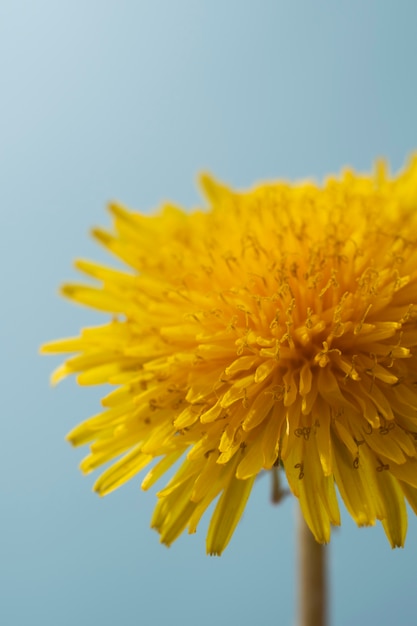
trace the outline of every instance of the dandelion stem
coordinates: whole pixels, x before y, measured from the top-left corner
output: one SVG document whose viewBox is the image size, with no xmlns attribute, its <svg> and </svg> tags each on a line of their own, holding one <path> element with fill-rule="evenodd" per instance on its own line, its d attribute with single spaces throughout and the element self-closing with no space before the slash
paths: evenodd
<svg viewBox="0 0 417 626">
<path fill-rule="evenodd" d="M 298 611 L 298 619 L 297 626 L 327 626 L 328 621 L 327 608 L 327 578 L 326 574 L 327 556 L 327 547 L 316 542 L 311 532 L 307 526 L 302 515 L 299 509 L 298 538 L 299 559 L 298 564 L 299 569 L 298 578 L 299 584 Z"/>
</svg>

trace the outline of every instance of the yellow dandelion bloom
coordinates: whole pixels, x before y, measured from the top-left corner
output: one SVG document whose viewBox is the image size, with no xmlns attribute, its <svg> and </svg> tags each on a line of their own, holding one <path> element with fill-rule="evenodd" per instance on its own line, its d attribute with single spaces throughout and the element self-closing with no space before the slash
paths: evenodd
<svg viewBox="0 0 417 626">
<path fill-rule="evenodd" d="M 107 494 L 152 464 L 141 485 L 146 490 L 175 465 L 175 474 L 160 492 L 152 523 L 168 546 L 187 528 L 192 534 L 209 505 L 218 498 L 208 529 L 207 552 L 219 555 L 228 544 L 246 504 L 256 477 L 261 471 L 283 466 L 292 493 L 298 498 L 307 523 L 318 542 L 329 542 L 331 526 L 341 523 L 336 488 L 354 521 L 361 526 L 381 521 L 392 547 L 404 545 L 407 523 L 405 498 L 417 513 L 417 157 L 400 175 L 391 178 L 382 162 L 372 175 L 363 176 L 346 169 L 340 178 L 328 178 L 324 184 L 275 182 L 241 193 L 233 191 L 205 175 L 201 180 L 209 208 L 189 212 L 167 205 L 155 216 L 140 215 L 117 204 L 109 206 L 114 220 L 113 231 L 94 230 L 94 237 L 128 266 L 128 271 L 113 270 L 89 261 L 77 261 L 78 269 L 96 281 L 95 285 L 75 284 L 63 286 L 63 294 L 76 302 L 110 313 L 111 322 L 82 330 L 80 336 L 44 345 L 44 353 L 75 353 L 53 374 L 53 383 L 72 373 L 81 385 L 109 383 L 116 388 L 102 400 L 103 410 L 75 428 L 67 437 L 75 445 L 90 443 L 90 452 L 80 466 L 85 473 L 111 461 L 94 486 L 100 495 Z"/>
</svg>

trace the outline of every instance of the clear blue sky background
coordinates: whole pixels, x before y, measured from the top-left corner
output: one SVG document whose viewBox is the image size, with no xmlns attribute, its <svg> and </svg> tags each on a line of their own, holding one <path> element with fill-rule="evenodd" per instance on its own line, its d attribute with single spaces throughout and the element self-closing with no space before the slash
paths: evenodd
<svg viewBox="0 0 417 626">
<path fill-rule="evenodd" d="M 396 170 L 417 146 L 416 30 L 417 3 L 412 0 L 271 1 L 213 0 L 105 1 L 3 0 L 0 4 L 0 129 L 1 299 L 0 350 L 1 385 L 0 490 L 0 623 L 6 626 L 100 626 L 179 623 L 183 626 L 293 624 L 295 593 L 295 504 L 292 499 L 277 508 L 270 505 L 268 477 L 260 478 L 230 546 L 222 558 L 205 557 L 205 522 L 194 536 L 185 535 L 169 550 L 159 544 L 158 535 L 148 528 L 156 492 L 141 493 L 138 479 L 102 500 L 90 492 L 95 477 L 83 477 L 76 468 L 85 451 L 71 449 L 63 437 L 72 426 L 97 411 L 102 390 L 78 388 L 72 379 L 53 390 L 47 379 L 58 359 L 37 356 L 38 346 L 46 340 L 76 334 L 81 326 L 103 321 L 100 315 L 71 305 L 57 297 L 58 284 L 76 276 L 71 264 L 76 256 L 108 260 L 87 235 L 92 225 L 109 225 L 105 202 L 114 198 L 147 212 L 169 198 L 190 208 L 200 202 L 195 176 L 205 168 L 233 186 L 246 187 L 263 178 L 322 176 L 347 164 L 369 171 L 375 156 L 386 155 Z M 333 625 L 342 626 L 409 624 L 415 619 L 417 523 L 411 515 L 406 549 L 391 551 L 381 528 L 357 529 L 345 514 L 342 529 L 334 532 L 330 550 Z"/>
</svg>

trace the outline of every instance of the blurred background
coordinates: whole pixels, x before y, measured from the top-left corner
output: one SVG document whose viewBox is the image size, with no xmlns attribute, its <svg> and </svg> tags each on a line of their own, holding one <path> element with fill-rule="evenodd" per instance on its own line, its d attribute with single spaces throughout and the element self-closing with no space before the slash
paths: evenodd
<svg viewBox="0 0 417 626">
<path fill-rule="evenodd" d="M 0 365 L 2 394 L 0 452 L 0 623 L 9 626 L 33 625 L 60 626 L 163 624 L 172 621 L 183 626 L 293 624 L 297 573 L 295 565 L 296 506 L 292 498 L 272 508 L 268 476 L 260 477 L 233 540 L 221 559 L 205 556 L 205 520 L 195 536 L 183 535 L 169 550 L 159 544 L 158 534 L 148 529 L 156 492 L 141 493 L 139 478 L 103 499 L 90 492 L 96 476 L 83 477 L 76 467 L 86 451 L 72 449 L 63 438 L 75 424 L 98 411 L 102 388 L 78 388 L 72 379 L 51 390 L 48 377 L 60 359 L 38 356 L 38 346 L 47 340 L 77 334 L 81 326 L 104 322 L 104 316 L 62 301 L 56 293 L 60 282 L 77 277 L 71 265 L 76 256 L 112 263 L 87 235 L 93 225 L 109 226 L 105 204 L 113 198 L 147 212 L 169 199 L 191 209 L 201 201 L 195 178 L 205 168 L 232 186 L 244 188 L 264 179 L 322 177 L 347 165 L 369 172 L 376 157 L 384 154 L 397 171 L 417 145 L 417 90 L 415 78 L 417 3 L 412 0 L 281 1 L 277 0 L 84 0 L 1 0 L 0 5 L 0 94 L 1 286 Z M 329 552 L 333 625 L 410 624 L 415 616 L 417 521 L 411 514 L 406 549 L 391 551 L 381 527 L 358 530 L 345 514 L 341 530 L 335 530 Z"/>
</svg>

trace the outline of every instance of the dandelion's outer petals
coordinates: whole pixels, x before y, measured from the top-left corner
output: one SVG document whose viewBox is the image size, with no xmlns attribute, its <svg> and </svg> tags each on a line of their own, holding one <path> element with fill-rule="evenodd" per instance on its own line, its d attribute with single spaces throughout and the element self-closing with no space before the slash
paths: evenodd
<svg viewBox="0 0 417 626">
<path fill-rule="evenodd" d="M 318 541 L 329 542 L 331 525 L 340 523 L 336 489 L 357 525 L 372 525 L 380 519 L 392 546 L 403 545 L 406 532 L 405 498 L 417 510 L 417 162 L 415 158 L 399 176 L 390 179 L 383 163 L 379 163 L 373 176 L 361 176 L 347 170 L 340 178 L 329 178 L 324 185 L 271 183 L 244 193 L 236 193 L 205 175 L 202 180 L 209 208 L 188 213 L 169 205 L 150 218 L 115 204 L 110 207 L 114 224 L 112 232 L 93 231 L 97 240 L 129 266 L 126 272 L 79 260 L 77 268 L 95 282 L 62 287 L 64 295 L 77 302 L 112 314 L 110 323 L 82 330 L 80 336 L 44 345 L 43 352 L 74 353 L 53 375 L 53 382 L 74 373 L 81 385 L 109 383 L 116 388 L 103 399 L 103 411 L 76 427 L 67 437 L 76 445 L 90 443 L 90 453 L 81 466 L 87 472 L 112 461 L 95 486 L 102 496 L 139 473 L 156 458 L 141 486 L 147 490 L 178 462 L 182 463 L 160 493 L 152 523 L 168 546 L 185 528 L 194 533 L 201 517 L 214 500 L 219 497 L 209 528 L 206 551 L 219 555 L 227 545 L 240 518 L 258 472 L 282 465 L 309 527 Z"/>
</svg>

